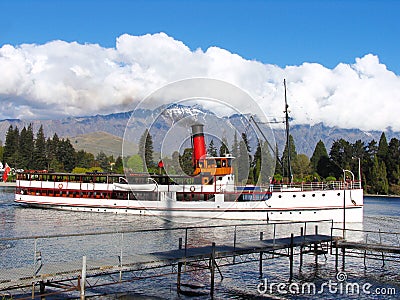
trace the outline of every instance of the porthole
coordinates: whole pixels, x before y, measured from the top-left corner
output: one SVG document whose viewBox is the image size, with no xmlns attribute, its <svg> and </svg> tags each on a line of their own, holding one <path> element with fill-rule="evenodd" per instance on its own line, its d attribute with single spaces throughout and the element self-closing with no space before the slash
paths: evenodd
<svg viewBox="0 0 400 300">
<path fill-rule="evenodd" d="M 281 195 L 277 196 L 280 198 L 283 196 Z"/>
<path fill-rule="evenodd" d="M 322 194 L 323 197 L 325 197 L 325 194 Z"/>
<path fill-rule="evenodd" d="M 279 213 L 282 214 L 282 212 Z"/>
<path fill-rule="evenodd" d="M 298 213 L 301 214 L 301 212 Z"/>
<path fill-rule="evenodd" d="M 302 197 L 305 197 L 307 195 L 303 194 Z"/>
<path fill-rule="evenodd" d="M 293 197 L 294 198 L 297 196 L 294 194 Z"/>
<path fill-rule="evenodd" d="M 340 193 L 337 193 L 337 196 L 340 196 Z"/>
<path fill-rule="evenodd" d="M 315 197 L 315 194 L 312 194 L 312 197 Z"/>
</svg>

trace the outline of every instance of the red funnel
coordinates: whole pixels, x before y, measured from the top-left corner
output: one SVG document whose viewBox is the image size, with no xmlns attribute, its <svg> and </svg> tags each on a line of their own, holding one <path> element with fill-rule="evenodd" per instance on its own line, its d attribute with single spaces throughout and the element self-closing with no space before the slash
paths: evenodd
<svg viewBox="0 0 400 300">
<path fill-rule="evenodd" d="M 203 128 L 204 125 L 200 124 L 196 124 L 191 126 L 192 128 L 192 135 L 193 155 L 193 165 L 196 166 L 198 161 L 202 158 L 205 158 L 206 154 L 206 149 L 204 137 Z"/>
</svg>

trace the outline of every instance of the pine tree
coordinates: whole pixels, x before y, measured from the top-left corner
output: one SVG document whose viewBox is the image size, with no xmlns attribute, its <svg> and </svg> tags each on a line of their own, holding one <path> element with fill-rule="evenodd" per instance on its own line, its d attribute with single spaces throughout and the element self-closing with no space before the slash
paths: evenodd
<svg viewBox="0 0 400 300">
<path fill-rule="evenodd" d="M 343 177 L 343 169 L 349 169 L 352 159 L 352 152 L 350 143 L 343 139 L 339 139 L 333 143 L 329 154 L 331 163 L 330 173 L 337 178 Z"/>
<path fill-rule="evenodd" d="M 308 157 L 304 154 L 297 154 L 297 155 L 294 160 L 293 165 L 293 171 L 297 178 L 301 181 L 306 181 L 306 176 L 311 173 L 310 161 Z"/>
<path fill-rule="evenodd" d="M 138 154 L 142 159 L 144 163 L 143 166 L 143 171 L 147 171 L 149 168 L 153 168 L 154 167 L 153 156 L 153 145 L 152 138 L 147 128 L 142 135 L 139 141 L 139 145 Z"/>
<path fill-rule="evenodd" d="M 372 178 L 371 173 L 372 167 L 374 163 L 374 159 L 377 154 L 377 150 L 378 148 L 377 143 L 375 140 L 371 140 L 368 144 L 365 150 L 363 157 L 363 163 L 362 165 L 364 181 L 368 184 L 370 183 Z"/>
<path fill-rule="evenodd" d="M 237 132 L 235 130 L 233 145 L 232 143 L 232 148 L 231 152 L 233 157 L 237 158 L 239 154 L 239 145 L 237 136 Z"/>
<path fill-rule="evenodd" d="M 19 142 L 19 166 L 24 169 L 31 169 L 34 167 L 33 164 L 34 139 L 33 129 L 32 128 L 32 124 L 29 124 L 28 128 L 25 128 L 25 127 L 21 130 Z"/>
<path fill-rule="evenodd" d="M 193 174 L 194 170 L 192 162 L 192 158 L 193 152 L 192 148 L 185 148 L 183 154 L 179 156 L 179 161 L 181 170 L 186 174 L 184 175 L 189 175 L 189 176 Z"/>
<path fill-rule="evenodd" d="M 67 172 L 71 172 L 74 169 L 75 165 L 75 151 L 69 139 L 61 139 L 63 140 L 59 141 L 57 146 L 56 153 L 56 157 L 57 161 L 61 164 L 63 170 Z"/>
<path fill-rule="evenodd" d="M 214 144 L 214 142 L 212 138 L 208 146 L 207 151 L 208 156 L 213 157 L 217 157 L 217 150 Z"/>
<path fill-rule="evenodd" d="M 400 182 L 400 177 L 399 179 L 400 173 L 399 171 L 400 167 L 400 141 L 396 138 L 392 138 L 389 143 L 388 150 L 387 165 L 386 163 L 387 170 L 388 182 L 391 184 L 399 184 Z"/>
<path fill-rule="evenodd" d="M 238 176 L 239 170 L 238 166 L 239 150 L 239 145 L 238 140 L 237 133 L 235 130 L 234 137 L 231 152 L 234 159 L 232 164 L 234 175 L 236 180 L 238 180 Z"/>
<path fill-rule="evenodd" d="M 87 152 L 83 150 L 80 150 L 75 153 L 75 167 L 83 168 L 88 169 L 95 166 L 95 159 L 93 154 L 91 153 L 87 153 Z"/>
<path fill-rule="evenodd" d="M 379 142 L 377 153 L 378 160 L 382 161 L 386 163 L 387 163 L 388 149 L 388 145 L 386 137 L 384 132 L 382 132 Z"/>
<path fill-rule="evenodd" d="M 261 151 L 262 145 L 260 141 L 258 141 L 255 154 L 254 155 L 252 164 L 253 168 L 253 177 L 255 182 L 257 182 L 259 179 L 261 169 L 262 157 L 262 149 Z"/>
<path fill-rule="evenodd" d="M 110 162 L 106 154 L 102 151 L 100 151 L 96 157 L 96 161 L 99 166 L 103 171 L 104 172 L 109 172 L 110 170 Z"/>
<path fill-rule="evenodd" d="M 10 125 L 6 134 L 5 142 L 4 147 L 4 151 L 3 156 L 4 164 L 7 163 L 11 166 L 16 168 L 20 166 L 18 165 L 19 159 L 19 132 L 18 127 L 13 128 L 13 127 L 14 126 Z"/>
<path fill-rule="evenodd" d="M 374 158 L 374 161 L 371 172 L 371 179 L 370 184 L 372 193 L 383 194 L 387 195 L 388 191 L 388 185 L 387 176 L 385 162 L 379 161 L 377 154 Z"/>
<path fill-rule="evenodd" d="M 119 155 L 115 161 L 115 164 L 113 168 L 113 173 L 122 174 L 124 173 L 123 162 L 121 155 L 120 157 Z"/>
<path fill-rule="evenodd" d="M 33 158 L 33 168 L 39 170 L 47 169 L 48 167 L 48 163 L 46 153 L 46 142 L 43 130 L 43 126 L 41 125 L 37 133 L 34 145 Z"/>
<path fill-rule="evenodd" d="M 155 166 L 153 159 L 153 143 L 151 134 L 148 132 L 145 142 L 145 161 L 147 168 L 147 169 L 154 168 Z"/>
<path fill-rule="evenodd" d="M 52 139 L 48 138 L 46 142 L 46 149 L 48 164 L 48 169 L 51 171 L 61 171 L 62 169 L 61 163 L 58 161 L 57 156 L 57 151 L 59 140 L 58 136 L 55 132 Z"/>
<path fill-rule="evenodd" d="M 181 170 L 180 161 L 180 155 L 178 151 L 174 151 L 172 154 L 170 167 L 167 167 L 166 171 L 170 174 L 178 174 L 183 175 Z M 164 167 L 166 166 L 164 162 Z M 191 162 L 192 164 L 192 161 Z"/>
<path fill-rule="evenodd" d="M 319 140 L 310 159 L 310 165 L 313 171 L 318 173 L 318 164 L 322 157 L 329 158 L 326 148 L 322 140 Z"/>
<path fill-rule="evenodd" d="M 224 157 L 225 155 L 231 153 L 229 152 L 228 143 L 226 137 L 223 137 L 221 143 L 221 145 L 219 151 L 219 155 L 220 157 Z"/>
<path fill-rule="evenodd" d="M 282 175 L 288 176 L 290 172 L 291 173 L 292 173 L 290 169 L 293 167 L 288 165 L 288 152 L 289 152 L 291 160 L 295 159 L 297 156 L 297 154 L 293 137 L 291 136 L 293 135 L 289 135 L 289 148 L 288 150 L 288 145 L 285 145 L 285 146 L 282 157 L 283 171 L 284 174 Z M 289 182 L 291 179 L 292 178 L 288 178 Z"/>
<path fill-rule="evenodd" d="M 144 163 L 145 161 L 145 144 L 148 133 L 148 129 L 145 129 L 145 130 L 141 136 L 139 141 L 138 150 L 138 154 L 141 158 Z"/>
<path fill-rule="evenodd" d="M 266 142 L 262 144 L 261 153 L 261 166 L 259 178 L 262 184 L 269 184 L 274 174 L 275 169 L 276 159 L 271 155 L 269 147 L 267 143 Z"/>
<path fill-rule="evenodd" d="M 275 175 L 279 176 L 277 177 L 282 177 L 283 175 L 283 167 L 282 162 L 279 157 L 279 153 L 278 146 L 276 143 L 275 148 Z"/>
<path fill-rule="evenodd" d="M 250 166 L 250 162 L 249 158 L 248 147 L 246 144 L 245 140 L 241 140 L 239 144 L 239 153 L 237 161 L 237 165 L 238 173 L 237 178 L 239 182 L 246 183 L 249 178 L 250 174 L 249 168 Z"/>
<path fill-rule="evenodd" d="M 0 141 L 0 162 L 4 161 L 3 160 L 4 148 L 2 144 L 2 141 Z"/>
</svg>

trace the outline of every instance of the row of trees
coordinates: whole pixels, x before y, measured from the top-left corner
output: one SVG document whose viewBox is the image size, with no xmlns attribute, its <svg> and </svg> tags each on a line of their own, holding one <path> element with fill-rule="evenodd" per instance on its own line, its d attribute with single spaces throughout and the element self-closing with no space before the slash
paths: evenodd
<svg viewBox="0 0 400 300">
<path fill-rule="evenodd" d="M 41 126 L 35 136 L 31 125 L 24 127 L 20 132 L 17 126 L 15 128 L 11 125 L 7 132 L 4 146 L 0 147 L 0 160 L 6 162 L 12 167 L 16 169 L 52 170 L 58 172 L 75 172 L 98 171 L 115 171 L 123 173 L 123 164 L 121 156 L 116 159 L 101 152 L 96 156 L 83 150 L 76 151 L 71 143 L 69 139 L 60 139 L 56 133 L 50 138 L 46 138 L 43 131 L 43 127 Z"/>
<path fill-rule="evenodd" d="M 223 156 L 229 152 L 235 157 L 234 166 L 236 178 L 241 184 L 250 183 L 268 183 L 272 180 L 288 182 L 292 180 L 296 182 L 307 182 L 315 179 L 328 181 L 343 179 L 343 170 L 352 170 L 357 180 L 360 172 L 364 189 L 369 193 L 391 194 L 400 194 L 400 141 L 393 137 L 388 144 L 385 134 L 381 135 L 379 142 L 373 140 L 368 143 L 358 140 L 352 143 L 342 139 L 336 141 L 332 144 L 329 154 L 322 140 L 318 142 L 311 157 L 297 153 L 293 137 L 289 135 L 289 146 L 285 147 L 282 155 L 278 154 L 277 145 L 274 151 L 267 142 L 259 141 L 255 150 L 251 149 L 247 137 L 244 132 L 239 140 L 235 133 L 231 147 L 229 147 L 226 137 L 215 143 L 213 139 L 208 143 L 207 152 L 209 156 Z M 124 167 L 133 172 L 159 172 L 159 167 L 154 158 L 153 142 L 150 133 L 146 129 L 139 142 L 139 150 L 137 154 L 126 158 L 109 156 L 101 152 L 95 156 L 82 150 L 76 151 L 69 139 L 59 138 L 56 133 L 52 138 L 45 138 L 42 126 L 34 136 L 32 125 L 19 131 L 17 127 L 10 126 L 7 132 L 4 146 L 0 147 L 0 159 L 16 169 L 44 169 L 57 171 L 74 172 L 99 171 L 123 173 Z M 193 173 L 192 158 L 192 149 L 188 148 L 181 154 L 176 151 L 169 157 L 163 157 L 164 165 L 169 165 L 168 174 L 180 174 L 179 169 L 189 175 Z M 288 153 L 292 159 L 290 167 L 287 162 Z"/>
</svg>

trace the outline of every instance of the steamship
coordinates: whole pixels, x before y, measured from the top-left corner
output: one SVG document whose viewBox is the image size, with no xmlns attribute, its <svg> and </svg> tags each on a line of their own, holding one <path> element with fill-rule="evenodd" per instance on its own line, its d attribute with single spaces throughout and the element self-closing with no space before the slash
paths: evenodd
<svg viewBox="0 0 400 300">
<path fill-rule="evenodd" d="M 222 157 L 207 157 L 202 123 L 192 127 L 193 160 L 194 172 L 192 176 L 181 176 L 141 174 L 129 174 L 122 176 L 117 174 L 99 173 L 74 174 L 66 173 L 55 173 L 44 171 L 26 171 L 17 175 L 15 198 L 15 202 L 34 207 L 91 212 L 102 212 L 143 215 L 153 215 L 170 218 L 175 217 L 236 219 L 282 221 L 305 221 L 332 220 L 336 222 L 363 222 L 363 193 L 360 180 L 336 181 L 326 183 L 322 182 L 275 184 L 264 187 L 258 186 L 236 186 L 233 165 L 234 157 L 228 154 Z"/>
</svg>

